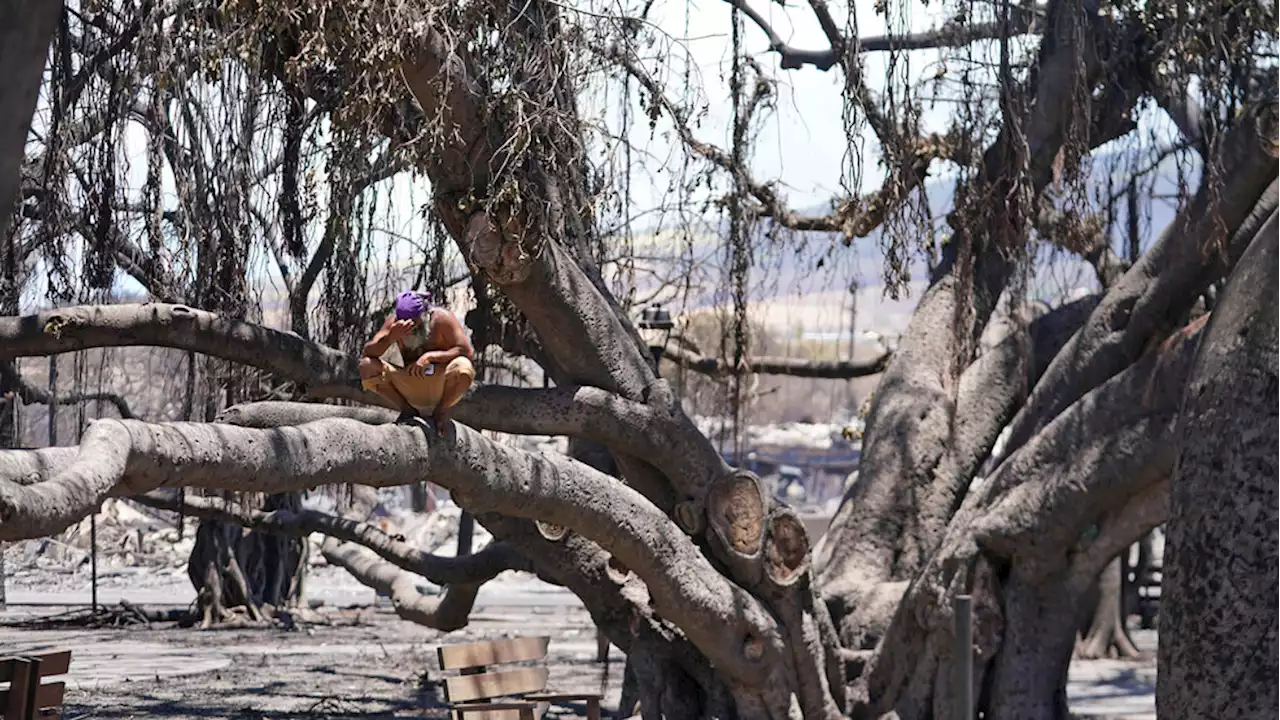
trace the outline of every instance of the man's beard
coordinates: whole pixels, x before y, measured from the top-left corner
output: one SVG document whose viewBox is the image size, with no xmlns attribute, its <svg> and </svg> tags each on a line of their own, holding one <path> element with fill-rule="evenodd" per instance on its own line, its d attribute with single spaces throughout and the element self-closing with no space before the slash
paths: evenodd
<svg viewBox="0 0 1280 720">
<path fill-rule="evenodd" d="M 421 317 L 415 328 L 402 339 L 402 343 L 406 349 L 417 349 L 424 348 L 429 341 L 429 316 L 430 310 Z"/>
</svg>

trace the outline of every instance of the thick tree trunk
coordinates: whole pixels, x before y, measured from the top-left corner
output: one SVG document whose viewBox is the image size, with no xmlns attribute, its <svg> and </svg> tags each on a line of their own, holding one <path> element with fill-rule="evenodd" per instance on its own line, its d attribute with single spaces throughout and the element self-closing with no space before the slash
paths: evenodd
<svg viewBox="0 0 1280 720">
<path fill-rule="evenodd" d="M 1278 570 L 1278 456 L 1277 370 L 1278 242 L 1276 214 L 1272 214 L 1228 281 L 1207 328 L 1205 341 L 1186 389 L 1178 438 L 1179 452 L 1172 482 L 1171 513 L 1167 526 L 1161 608 L 1157 710 L 1161 718 L 1274 718 L 1280 695 L 1277 688 Z"/>
<path fill-rule="evenodd" d="M 855 692 L 860 716 L 874 717 L 893 711 L 902 719 L 935 717 L 954 702 L 949 670 L 952 661 L 951 600 L 966 590 L 974 596 L 975 696 L 985 717 L 1054 720 L 1065 717 L 1065 676 L 1079 628 L 1078 606 L 1104 567 L 1154 525 L 1163 520 L 1163 479 L 1171 469 L 1173 425 L 1181 392 L 1199 336 L 1193 329 L 1085 396 L 970 491 L 950 527 L 944 543 L 906 593 Z M 1095 524 L 1100 529 L 1090 541 L 1081 538 Z"/>
<path fill-rule="evenodd" d="M 42 79 L 51 38 L 62 11 L 62 3 L 51 0 L 47 2 L 28 2 L 24 0 L 0 0 L 0 85 L 0 238 L 8 239 L 20 182 L 19 172 L 24 156 L 24 150 Z"/>
</svg>

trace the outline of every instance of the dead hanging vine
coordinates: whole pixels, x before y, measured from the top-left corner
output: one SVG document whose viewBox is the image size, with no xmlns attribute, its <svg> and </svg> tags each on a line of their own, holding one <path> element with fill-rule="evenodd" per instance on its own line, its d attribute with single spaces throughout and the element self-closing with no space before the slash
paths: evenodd
<svg viewBox="0 0 1280 720">
<path fill-rule="evenodd" d="M 750 224 L 745 215 L 743 178 L 740 173 L 732 173 L 732 190 L 727 203 L 730 219 L 729 268 L 733 315 L 732 320 L 733 347 L 732 352 L 732 366 L 735 370 L 732 381 L 731 408 L 733 435 L 733 449 L 736 458 L 741 456 L 743 436 L 742 431 L 744 360 L 747 349 L 748 300 L 747 293 L 752 258 L 750 250 Z M 731 161 L 734 168 L 744 168 L 750 107 L 743 104 L 744 80 L 742 37 L 743 28 L 739 7 L 734 5 L 731 18 L 732 28 L 732 63 L 730 84 L 732 117 Z"/>
</svg>

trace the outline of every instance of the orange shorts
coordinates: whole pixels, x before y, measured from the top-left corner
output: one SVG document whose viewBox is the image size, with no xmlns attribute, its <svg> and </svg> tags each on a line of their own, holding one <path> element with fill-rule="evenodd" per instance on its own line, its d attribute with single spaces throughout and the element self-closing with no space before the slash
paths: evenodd
<svg viewBox="0 0 1280 720">
<path fill-rule="evenodd" d="M 362 388 L 375 392 L 388 384 L 401 394 L 408 403 L 421 412 L 432 412 L 439 406 L 448 388 L 452 397 L 445 407 L 453 406 L 475 379 L 475 370 L 471 361 L 462 355 L 449 363 L 442 372 L 437 364 L 435 374 L 418 376 L 383 362 L 380 375 L 362 379 Z"/>
</svg>

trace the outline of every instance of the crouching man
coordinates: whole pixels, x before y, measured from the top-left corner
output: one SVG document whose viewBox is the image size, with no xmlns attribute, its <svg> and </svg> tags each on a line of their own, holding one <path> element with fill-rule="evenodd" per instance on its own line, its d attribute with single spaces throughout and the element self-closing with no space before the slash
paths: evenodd
<svg viewBox="0 0 1280 720">
<path fill-rule="evenodd" d="M 382 327 L 365 346 L 359 367 L 363 387 L 389 400 L 401 413 L 397 422 L 404 422 L 416 417 L 431 417 L 438 433 L 443 433 L 449 421 L 448 412 L 461 398 L 475 379 L 473 347 L 457 318 L 443 307 L 433 306 L 429 293 L 406 291 L 397 296 L 393 313 L 386 318 Z"/>
</svg>

